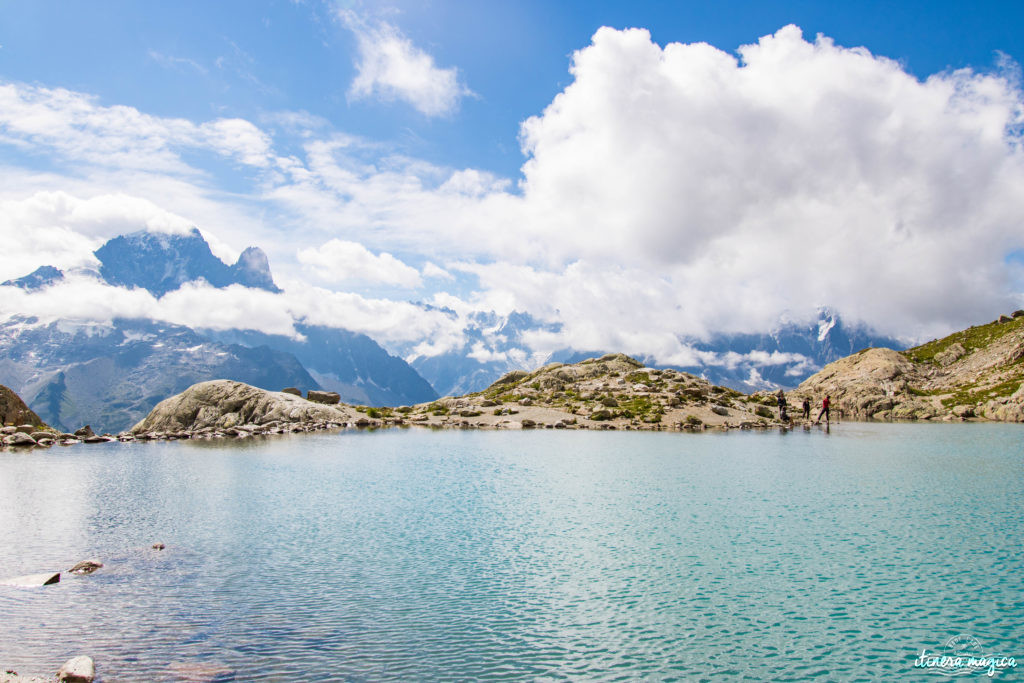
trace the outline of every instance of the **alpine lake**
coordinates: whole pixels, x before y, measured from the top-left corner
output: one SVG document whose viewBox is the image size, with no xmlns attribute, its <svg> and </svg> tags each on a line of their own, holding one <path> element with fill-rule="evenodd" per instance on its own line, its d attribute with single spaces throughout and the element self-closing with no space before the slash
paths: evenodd
<svg viewBox="0 0 1024 683">
<path fill-rule="evenodd" d="M 656 432 L 352 430 L 243 440 L 104 444 L 0 453 L 0 577 L 63 570 L 60 583 L 38 588 L 0 587 L 0 669 L 49 675 L 72 655 L 92 656 L 101 681 L 530 680 L 939 680 L 957 674 L 982 679 L 1017 679 L 1024 654 L 1024 426 L 1002 424 L 898 424 L 846 422 L 807 432 L 660 433 Z M 76 562 L 94 557 L 105 566 L 88 577 L 65 573 Z"/>
</svg>

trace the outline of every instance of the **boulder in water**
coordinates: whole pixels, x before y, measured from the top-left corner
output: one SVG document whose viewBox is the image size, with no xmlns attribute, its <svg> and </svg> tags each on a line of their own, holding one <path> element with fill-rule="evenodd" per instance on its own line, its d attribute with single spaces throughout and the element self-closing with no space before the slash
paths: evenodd
<svg viewBox="0 0 1024 683">
<path fill-rule="evenodd" d="M 84 560 L 73 566 L 69 571 L 69 573 L 81 575 L 89 575 L 105 565 L 97 560 Z"/>
<path fill-rule="evenodd" d="M 93 683 L 95 676 L 95 668 L 93 660 L 87 656 L 77 656 L 67 661 L 58 672 L 57 679 L 60 683 Z"/>
</svg>

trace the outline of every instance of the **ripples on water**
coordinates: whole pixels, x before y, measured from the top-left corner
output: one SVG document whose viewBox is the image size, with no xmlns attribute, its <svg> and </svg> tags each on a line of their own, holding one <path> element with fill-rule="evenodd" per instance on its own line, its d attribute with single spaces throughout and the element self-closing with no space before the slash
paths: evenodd
<svg viewBox="0 0 1024 683">
<path fill-rule="evenodd" d="M 282 437 L 239 444 L 190 443 L 118 444 L 0 455 L 0 575 L 63 569 L 92 556 L 107 564 L 101 571 L 41 589 L 0 588 L 0 666 L 26 673 L 51 673 L 70 655 L 90 654 L 104 681 L 538 678 L 820 680 L 910 677 L 921 648 L 938 651 L 949 637 L 968 632 L 990 649 L 1024 658 L 1019 629 L 1024 610 L 1024 581 L 1019 560 L 1024 502 L 1020 428 L 1012 425 L 843 425 L 830 434 L 501 433 L 401 431 Z M 148 550 L 155 540 L 168 544 L 164 552 Z"/>
</svg>

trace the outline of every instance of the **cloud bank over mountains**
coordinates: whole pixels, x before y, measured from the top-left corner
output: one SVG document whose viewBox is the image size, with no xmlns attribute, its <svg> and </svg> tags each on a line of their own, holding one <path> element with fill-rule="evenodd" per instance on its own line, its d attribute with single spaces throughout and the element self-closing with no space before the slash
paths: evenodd
<svg viewBox="0 0 1024 683">
<path fill-rule="evenodd" d="M 992 73 L 955 71 L 917 80 L 893 61 L 819 37 L 809 42 L 793 25 L 730 54 L 706 44 L 655 44 L 646 30 L 601 28 L 571 59 L 572 81 L 544 110 L 521 124 L 522 178 L 509 180 L 480 169 L 448 169 L 399 154 L 392 146 L 353 137 L 303 112 L 279 113 L 258 122 L 227 118 L 195 123 L 102 103 L 93 95 L 12 82 L 0 85 L 0 143 L 8 152 L 0 168 L 0 239 L 11 248 L 0 266 L 0 281 L 24 275 L 39 266 L 90 267 L 93 249 L 115 235 L 140 229 L 180 233 L 198 225 L 217 255 L 230 262 L 250 243 L 267 250 L 283 294 L 190 285 L 160 298 L 72 278 L 55 289 L 4 295 L 0 314 L 144 315 L 198 327 L 214 327 L 212 318 L 226 310 L 235 324 L 286 334 L 296 319 L 363 332 L 386 345 L 416 345 L 416 354 L 440 354 L 464 344 L 460 322 L 474 311 L 524 311 L 548 325 L 523 334 L 530 354 L 565 348 L 617 350 L 682 365 L 701 359 L 685 339 L 772 329 L 781 320 L 811 320 L 823 304 L 884 334 L 909 338 L 932 336 L 1020 306 L 1020 287 L 1010 254 L 1024 246 L 1024 154 L 1021 143 L 1024 106 L 1018 70 L 1011 63 Z M 392 46 L 376 57 L 367 43 L 357 94 L 367 96 L 386 86 L 429 116 L 454 111 L 462 85 L 399 34 L 382 28 L 366 40 Z M 448 88 L 455 98 L 405 89 L 408 63 Z"/>
</svg>

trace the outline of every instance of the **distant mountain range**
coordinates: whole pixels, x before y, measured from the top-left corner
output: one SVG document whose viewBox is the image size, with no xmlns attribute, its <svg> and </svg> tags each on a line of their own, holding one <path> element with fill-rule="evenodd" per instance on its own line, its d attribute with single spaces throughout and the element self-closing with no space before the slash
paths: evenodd
<svg viewBox="0 0 1024 683">
<path fill-rule="evenodd" d="M 204 331 L 210 338 L 251 347 L 268 347 L 293 355 L 310 374 L 321 388 L 339 393 L 343 402 L 359 405 L 390 406 L 428 401 L 438 397 L 433 387 L 405 361 L 388 353 L 368 336 L 340 329 L 296 323 L 295 330 L 305 338 L 298 340 L 281 335 L 274 335 L 252 330 Z"/>
<path fill-rule="evenodd" d="M 680 339 L 714 360 L 699 365 L 685 366 L 660 364 L 653 358 L 639 357 L 653 367 L 681 370 L 704 378 L 713 383 L 746 392 L 772 388 L 792 388 L 828 363 L 867 347 L 905 348 L 898 340 L 874 334 L 862 326 L 846 326 L 837 314 L 824 307 L 818 311 L 817 320 L 810 324 L 780 323 L 774 331 L 758 334 L 717 335 L 709 340 Z M 504 317 L 491 313 L 479 313 L 472 315 L 464 331 L 467 341 L 461 349 L 436 356 L 415 358 L 410 363 L 442 396 L 455 396 L 482 390 L 510 370 L 532 370 L 544 363 L 557 362 L 570 364 L 620 351 L 616 349 L 561 349 L 543 359 L 530 354 L 524 338 L 529 332 L 557 332 L 559 326 L 541 322 L 526 313 L 515 312 Z"/>
<path fill-rule="evenodd" d="M 531 333 L 559 331 L 559 324 L 545 323 L 522 311 L 503 316 L 490 312 L 475 312 L 465 318 L 463 346 L 437 356 L 412 356 L 413 343 L 387 351 L 368 336 L 341 329 L 295 322 L 300 339 L 253 330 L 204 330 L 144 320 L 116 320 L 103 324 L 15 317 L 0 323 L 0 383 L 10 386 L 48 423 L 70 429 L 89 422 L 96 430 L 123 430 L 146 414 L 159 400 L 206 379 L 232 379 L 275 391 L 286 386 L 337 391 L 346 403 L 383 406 L 406 405 L 480 391 L 511 370 L 532 370 L 548 362 L 572 363 L 621 349 L 564 349 L 548 355 L 535 354 L 526 341 Z M 877 336 L 860 327 L 847 327 L 835 313 L 823 308 L 811 324 L 780 323 L 775 330 L 763 334 L 721 335 L 708 340 L 680 339 L 702 353 L 704 363 L 697 366 L 664 366 L 698 375 L 713 383 L 748 392 L 772 387 L 793 387 L 826 364 L 869 346 L 903 347 L 895 340 Z M 158 298 L 189 282 L 204 281 L 217 288 L 238 285 L 278 293 L 266 255 L 257 247 L 248 247 L 231 266 L 216 257 L 197 229 L 176 235 L 141 231 L 111 239 L 94 253 L 101 264 L 94 276 L 114 286 L 145 289 Z M 35 291 L 61 281 L 66 275 L 54 266 L 43 266 L 30 274 L 1 284 Z M 456 312 L 420 304 L 424 308 L 457 317 Z M 657 367 L 654 359 L 640 359 Z"/>
<path fill-rule="evenodd" d="M 288 386 L 337 391 L 344 401 L 356 404 L 397 405 L 433 400 L 438 394 L 403 360 L 391 355 L 367 336 L 345 330 L 297 324 L 304 341 L 247 330 L 209 331 L 145 320 L 115 320 L 104 325 L 66 320 L 46 321 L 18 315 L 0 324 L 0 383 L 10 386 L 49 424 L 71 430 L 88 422 L 96 430 L 121 431 L 143 417 L 157 402 L 197 382 L 210 379 L 232 379 L 275 391 Z M 184 236 L 141 231 L 112 239 L 94 253 L 100 262 L 98 277 L 110 285 L 146 289 L 157 298 L 190 282 L 202 280 L 216 287 L 237 285 L 277 292 L 266 256 L 258 247 L 248 247 L 230 267 L 215 256 L 197 229 Z M 45 266 L 24 277 L 2 284 L 36 290 L 61 281 L 66 275 L 55 267 Z"/>
<path fill-rule="evenodd" d="M 96 431 L 122 431 L 146 415 L 157 402 L 203 380 L 227 378 L 277 390 L 291 385 L 306 391 L 320 387 L 293 355 L 264 347 L 253 348 L 211 341 L 187 327 L 145 320 L 114 320 L 110 325 L 64 321 L 41 324 L 34 318 L 15 317 L 0 325 L 0 383 L 12 387 L 47 424 L 69 431 L 89 423 Z"/>
</svg>

